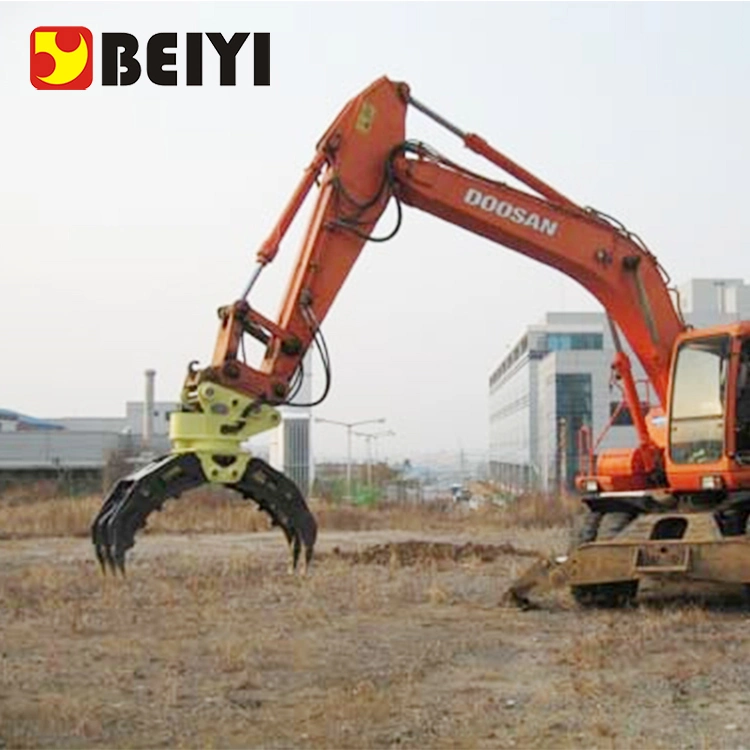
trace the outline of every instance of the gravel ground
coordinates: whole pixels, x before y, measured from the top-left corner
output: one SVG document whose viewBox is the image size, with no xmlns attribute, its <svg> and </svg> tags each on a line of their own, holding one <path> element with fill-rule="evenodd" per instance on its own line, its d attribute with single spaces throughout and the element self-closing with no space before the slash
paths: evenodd
<svg viewBox="0 0 750 750">
<path fill-rule="evenodd" d="M 0 542 L 0 747 L 529 748 L 750 748 L 750 724 L 743 718 L 750 702 L 750 641 L 745 636 L 749 612 L 727 599 L 698 603 L 647 592 L 638 608 L 616 613 L 578 610 L 564 590 L 544 598 L 541 609 L 524 612 L 499 605 L 506 586 L 531 562 L 508 546 L 549 551 L 563 543 L 561 531 L 422 536 L 408 531 L 323 532 L 314 568 L 305 579 L 286 575 L 286 549 L 277 533 L 175 536 L 144 535 L 135 546 L 126 579 L 101 576 L 86 539 L 35 539 Z M 467 541 L 489 545 L 472 555 Z"/>
</svg>

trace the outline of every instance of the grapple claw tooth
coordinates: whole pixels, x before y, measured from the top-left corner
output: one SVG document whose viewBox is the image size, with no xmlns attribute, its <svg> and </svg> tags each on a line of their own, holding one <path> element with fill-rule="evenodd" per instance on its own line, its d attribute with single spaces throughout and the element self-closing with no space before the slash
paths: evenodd
<svg viewBox="0 0 750 750">
<path fill-rule="evenodd" d="M 102 552 L 98 544 L 95 549 L 97 559 L 100 566 L 101 571 L 106 574 L 106 563 Z"/>
<path fill-rule="evenodd" d="M 108 542 L 105 548 L 105 555 L 106 565 L 108 569 L 112 574 L 116 573 L 115 565 L 110 546 Z"/>
<path fill-rule="evenodd" d="M 290 570 L 293 574 L 296 570 L 304 547 L 305 568 L 310 563 L 317 535 L 317 524 L 304 499 L 303 495 L 293 481 L 260 459 L 254 458 L 249 461 L 241 479 L 236 483 L 229 486 L 237 490 L 245 497 L 254 500 L 271 518 L 272 526 L 279 526 L 283 532 L 291 553 Z"/>
<path fill-rule="evenodd" d="M 136 533 L 145 526 L 148 516 L 155 510 L 160 509 L 167 498 L 179 496 L 182 492 L 205 483 L 206 479 L 197 456 L 189 453 L 164 457 L 116 483 L 111 493 L 105 500 L 91 527 L 91 534 L 97 557 L 104 572 L 108 569 L 115 575 L 118 571 L 125 576 L 125 554 L 134 545 Z"/>
</svg>

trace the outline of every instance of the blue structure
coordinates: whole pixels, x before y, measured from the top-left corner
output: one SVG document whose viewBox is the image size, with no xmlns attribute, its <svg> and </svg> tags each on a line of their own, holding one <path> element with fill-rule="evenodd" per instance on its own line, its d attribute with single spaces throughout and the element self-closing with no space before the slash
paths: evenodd
<svg viewBox="0 0 750 750">
<path fill-rule="evenodd" d="M 0 422 L 14 423 L 13 431 L 24 431 L 53 430 L 63 430 L 65 426 L 49 421 L 40 419 L 26 415 L 7 409 L 0 409 Z M 2 427 L 0 425 L 0 432 Z"/>
</svg>

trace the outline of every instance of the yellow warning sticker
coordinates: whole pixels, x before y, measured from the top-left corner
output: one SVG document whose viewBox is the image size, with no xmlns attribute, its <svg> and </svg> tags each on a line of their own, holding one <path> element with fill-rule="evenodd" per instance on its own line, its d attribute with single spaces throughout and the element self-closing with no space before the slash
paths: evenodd
<svg viewBox="0 0 750 750">
<path fill-rule="evenodd" d="M 376 111 L 374 106 L 366 100 L 361 107 L 355 126 L 358 131 L 365 133 L 369 132 L 373 123 Z"/>
</svg>

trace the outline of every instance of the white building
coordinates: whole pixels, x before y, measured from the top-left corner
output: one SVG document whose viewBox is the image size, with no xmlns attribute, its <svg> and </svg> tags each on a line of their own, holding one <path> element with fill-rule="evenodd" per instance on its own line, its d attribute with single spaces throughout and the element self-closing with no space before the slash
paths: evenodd
<svg viewBox="0 0 750 750">
<path fill-rule="evenodd" d="M 294 481 L 306 498 L 310 496 L 314 479 L 314 463 L 312 447 L 312 433 L 311 429 L 312 413 L 310 406 L 290 407 L 279 407 L 282 417 L 282 422 L 272 433 L 269 448 L 269 463 Z M 312 380 L 312 357 L 309 351 L 304 360 L 304 375 L 299 390 L 294 399 L 294 403 L 309 404 L 313 401 Z"/>
<path fill-rule="evenodd" d="M 491 375 L 489 382 L 490 438 L 490 470 L 493 477 L 511 491 L 534 490 L 549 491 L 564 484 L 570 486 L 578 469 L 578 437 L 581 426 L 588 424 L 595 439 L 601 435 L 622 401 L 621 390 L 611 387 L 611 364 L 615 351 L 607 316 L 602 313 L 547 313 L 542 322 L 528 327 Z M 679 287 L 680 308 L 687 323 L 699 328 L 750 318 L 750 287 L 740 279 L 694 279 Z M 597 449 L 634 446 L 637 439 L 627 410 L 620 410 Z M 622 343 L 631 360 L 643 403 L 654 400 L 639 362 L 621 335 Z"/>
</svg>

